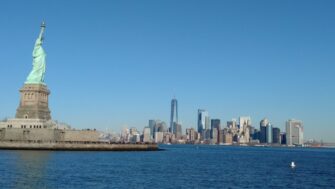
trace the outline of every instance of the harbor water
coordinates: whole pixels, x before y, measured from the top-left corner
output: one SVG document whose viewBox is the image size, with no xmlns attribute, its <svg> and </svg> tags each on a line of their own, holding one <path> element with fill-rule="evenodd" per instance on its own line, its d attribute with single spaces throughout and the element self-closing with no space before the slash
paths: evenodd
<svg viewBox="0 0 335 189">
<path fill-rule="evenodd" d="M 259 147 L 244 147 L 209 145 L 160 145 L 161 151 L 135 152 L 107 152 L 53 151 L 20 151 L 0 150 L 0 188 L 6 188 L 335 188 L 335 149 L 327 148 L 281 148 Z M 296 167 L 292 169 L 290 165 L 294 160 Z"/>
</svg>

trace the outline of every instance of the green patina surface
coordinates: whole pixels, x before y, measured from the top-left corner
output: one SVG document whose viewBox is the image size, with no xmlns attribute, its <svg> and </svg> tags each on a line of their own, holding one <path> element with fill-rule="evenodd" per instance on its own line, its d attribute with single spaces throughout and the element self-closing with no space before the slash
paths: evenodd
<svg viewBox="0 0 335 189">
<path fill-rule="evenodd" d="M 33 67 L 30 73 L 27 78 L 26 82 L 24 83 L 29 84 L 44 84 L 44 79 L 46 67 L 46 54 L 43 49 L 42 47 L 43 41 L 43 36 L 45 28 L 45 26 L 44 21 L 41 26 L 41 30 L 39 35 L 37 39 L 36 40 L 34 48 L 32 55 L 33 55 Z"/>
</svg>

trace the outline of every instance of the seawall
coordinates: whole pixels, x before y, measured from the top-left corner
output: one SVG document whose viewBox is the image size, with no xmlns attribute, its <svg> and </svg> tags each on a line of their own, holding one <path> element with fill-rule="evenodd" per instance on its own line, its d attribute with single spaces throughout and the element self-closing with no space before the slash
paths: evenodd
<svg viewBox="0 0 335 189">
<path fill-rule="evenodd" d="M 0 149 L 13 150 L 40 150 L 63 151 L 155 151 L 159 150 L 157 144 L 119 144 L 109 143 L 95 142 L 97 143 L 91 142 L 29 142 L 23 141 L 25 142 L 17 141 L 0 141 Z"/>
</svg>

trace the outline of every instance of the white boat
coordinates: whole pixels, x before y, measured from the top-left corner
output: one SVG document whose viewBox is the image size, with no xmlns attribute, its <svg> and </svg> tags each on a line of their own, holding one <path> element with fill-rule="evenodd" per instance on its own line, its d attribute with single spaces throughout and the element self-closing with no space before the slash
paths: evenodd
<svg viewBox="0 0 335 189">
<path fill-rule="evenodd" d="M 291 168 L 295 168 L 296 166 L 294 162 L 292 161 L 290 166 Z"/>
</svg>

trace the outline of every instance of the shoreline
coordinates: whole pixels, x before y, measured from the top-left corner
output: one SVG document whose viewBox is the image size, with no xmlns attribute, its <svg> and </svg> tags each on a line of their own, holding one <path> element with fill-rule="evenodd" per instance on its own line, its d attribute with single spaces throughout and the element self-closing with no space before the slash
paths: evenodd
<svg viewBox="0 0 335 189">
<path fill-rule="evenodd" d="M 158 145 L 153 143 L 147 144 L 120 144 L 116 143 L 96 142 L 34 142 L 14 141 L 0 141 L 0 150 L 36 150 L 59 151 L 159 151 Z"/>
<path fill-rule="evenodd" d="M 169 144 L 161 143 L 158 145 L 165 145 L 163 146 L 174 145 L 182 145 L 205 146 L 219 146 L 226 147 L 224 146 L 231 147 L 254 147 L 271 148 L 313 148 L 311 149 L 320 148 L 326 148 L 324 149 L 331 148 L 335 148 L 335 146 L 296 146 L 278 145 L 264 145 L 260 144 L 256 145 L 240 144 L 200 144 L 202 143 L 195 144 L 191 144 L 187 143 L 183 144 Z"/>
</svg>

